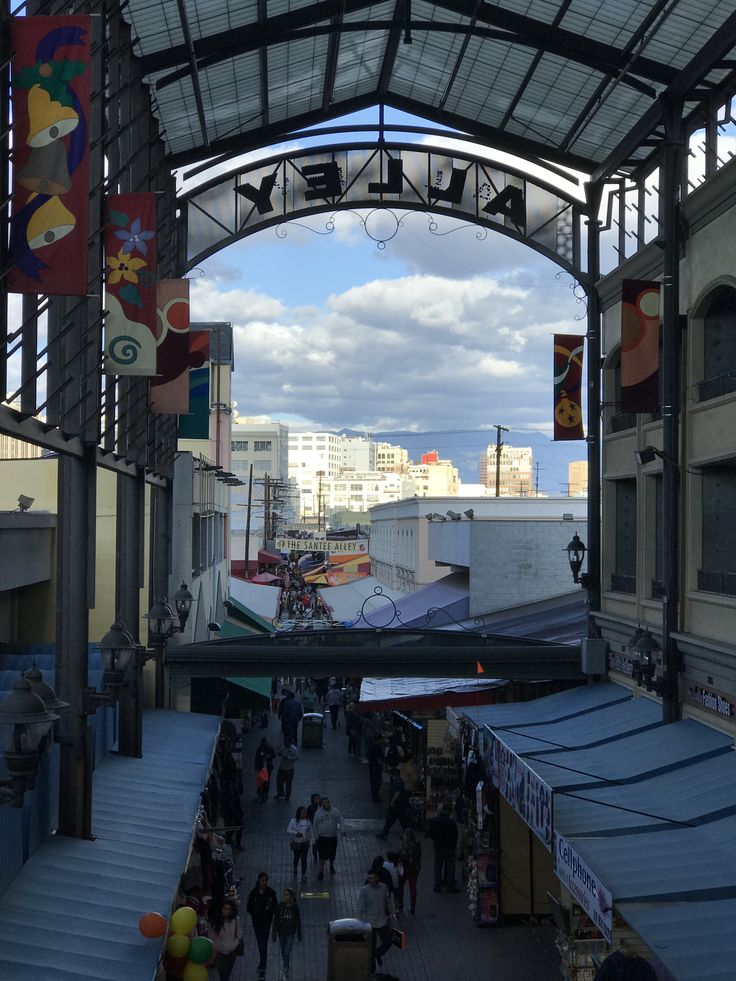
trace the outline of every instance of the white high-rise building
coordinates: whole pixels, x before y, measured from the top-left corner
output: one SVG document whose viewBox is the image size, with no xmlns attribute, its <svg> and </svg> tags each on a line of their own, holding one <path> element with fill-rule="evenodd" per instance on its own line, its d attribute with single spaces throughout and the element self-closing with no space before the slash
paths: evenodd
<svg viewBox="0 0 736 981">
<path fill-rule="evenodd" d="M 333 433 L 321 432 L 291 433 L 288 438 L 288 469 L 289 477 L 299 488 L 299 513 L 302 519 L 310 520 L 317 517 L 320 528 L 326 513 L 325 491 L 323 485 L 325 479 L 339 476 L 343 466 L 343 437 Z"/>
<path fill-rule="evenodd" d="M 253 485 L 251 499 L 251 534 L 254 548 L 257 544 L 263 545 L 265 509 L 265 483 L 267 476 L 269 483 L 269 512 L 276 515 L 275 522 L 278 528 L 285 529 L 298 521 L 297 491 L 295 486 L 289 487 L 288 453 L 289 437 L 288 426 L 264 416 L 244 417 L 238 416 L 232 427 L 230 469 L 245 484 L 231 488 L 231 538 L 234 543 L 232 553 L 240 558 L 243 554 L 248 498 L 248 484 L 251 463 L 253 467 Z"/>
<path fill-rule="evenodd" d="M 376 453 L 377 445 L 369 434 L 365 436 L 342 436 L 342 448 L 343 454 L 342 469 L 355 471 L 368 472 L 377 470 L 376 461 Z"/>
<path fill-rule="evenodd" d="M 383 473 L 374 470 L 369 472 L 345 471 L 338 477 L 323 479 L 322 488 L 326 512 L 329 516 L 336 511 L 366 512 L 373 506 L 413 496 L 415 492 L 413 482 L 401 474 Z"/>
<path fill-rule="evenodd" d="M 409 463 L 407 470 L 407 475 L 413 482 L 415 486 L 415 492 L 418 497 L 435 496 L 441 497 L 457 495 L 460 484 L 458 471 L 451 460 L 439 459 L 437 451 L 433 451 L 421 455 L 420 464 Z"/>
<path fill-rule="evenodd" d="M 531 447 L 514 447 L 503 443 L 501 450 L 499 472 L 499 496 L 531 496 L 533 487 L 533 464 Z M 496 479 L 496 444 L 489 444 L 484 454 L 480 456 L 479 477 L 481 483 L 495 491 Z"/>
</svg>

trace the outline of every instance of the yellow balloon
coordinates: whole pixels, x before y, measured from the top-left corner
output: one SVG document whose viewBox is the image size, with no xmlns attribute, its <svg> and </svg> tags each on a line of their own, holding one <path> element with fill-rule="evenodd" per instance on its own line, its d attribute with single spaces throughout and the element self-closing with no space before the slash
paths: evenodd
<svg viewBox="0 0 736 981">
<path fill-rule="evenodd" d="M 193 930 L 197 923 L 197 914 L 191 907 L 185 906 L 176 910 L 171 917 L 171 931 L 175 934 L 187 934 Z"/>
<path fill-rule="evenodd" d="M 193 962 L 190 961 L 185 968 L 183 976 L 183 981 L 208 981 L 208 971 L 205 965 Z"/>
<path fill-rule="evenodd" d="M 186 935 L 175 933 L 170 935 L 167 941 L 166 948 L 167 953 L 175 958 L 179 958 L 187 956 L 190 948 L 190 940 Z"/>
</svg>

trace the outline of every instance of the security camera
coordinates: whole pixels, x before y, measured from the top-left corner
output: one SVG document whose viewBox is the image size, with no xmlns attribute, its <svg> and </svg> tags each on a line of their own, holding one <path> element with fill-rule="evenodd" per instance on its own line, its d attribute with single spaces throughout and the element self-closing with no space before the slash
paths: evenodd
<svg viewBox="0 0 736 981">
<path fill-rule="evenodd" d="M 455 512 L 448 509 L 446 512 L 447 517 L 454 521 L 458 521 L 461 520 L 462 516 L 459 512 Z"/>
<path fill-rule="evenodd" d="M 211 621 L 207 626 L 209 631 L 216 632 L 221 632 L 221 627 L 219 623 L 215 621 Z"/>
<path fill-rule="evenodd" d="M 29 510 L 33 503 L 35 499 L 20 493 L 18 497 L 18 510 L 22 512 Z"/>
<path fill-rule="evenodd" d="M 434 516 L 432 513 L 428 513 L 424 515 L 426 519 L 431 522 L 433 520 Z"/>
<path fill-rule="evenodd" d="M 437 513 L 433 513 L 433 518 L 436 520 L 442 521 L 446 521 L 446 517 L 444 515 Z"/>
<path fill-rule="evenodd" d="M 658 455 L 654 447 L 648 446 L 643 449 L 638 449 L 634 451 L 634 454 L 637 465 L 642 466 L 652 463 Z"/>
<path fill-rule="evenodd" d="M 471 508 L 465 511 L 464 510 L 464 514 L 468 519 L 472 520 L 475 518 L 474 509 Z"/>
</svg>

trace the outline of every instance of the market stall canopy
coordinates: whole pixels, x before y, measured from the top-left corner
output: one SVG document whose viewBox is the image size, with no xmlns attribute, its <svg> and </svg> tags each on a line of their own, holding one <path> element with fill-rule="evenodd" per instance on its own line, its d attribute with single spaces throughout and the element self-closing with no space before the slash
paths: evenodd
<svg viewBox="0 0 736 981">
<path fill-rule="evenodd" d="M 137 929 L 140 915 L 153 909 L 168 915 L 188 855 L 202 791 L 206 781 L 221 720 L 208 716 L 158 710 L 143 712 L 143 759 L 110 754 L 97 763 L 92 818 L 94 842 L 53 835 L 37 848 L 0 898 L 0 976 L 15 981 L 130 981 L 131 977 L 143 981 L 156 977 L 164 941 L 144 938 Z"/>
<path fill-rule="evenodd" d="M 346 584 L 319 589 L 322 600 L 331 610 L 332 618 L 337 621 L 350 622 L 356 621 L 364 608 L 368 618 L 373 620 L 373 612 L 386 606 L 386 599 L 396 602 L 408 595 L 399 590 L 389 588 L 381 583 L 374 576 L 367 576 Z"/>
<path fill-rule="evenodd" d="M 277 613 L 279 597 L 279 590 L 272 588 L 267 588 L 263 585 L 242 580 L 236 577 L 231 576 L 229 582 L 229 595 L 225 605 L 230 607 L 232 611 L 260 630 L 269 631 L 273 629 L 273 620 Z"/>
<path fill-rule="evenodd" d="M 736 17 L 731 0 L 681 0 L 673 6 L 650 0 L 628 3 L 588 4 L 542 0 L 482 2 L 475 0 L 399 3 L 382 0 L 272 0 L 268 4 L 227 0 L 208 5 L 192 0 L 131 0 L 122 8 L 135 33 L 145 81 L 153 87 L 169 155 L 178 164 L 283 141 L 297 130 L 381 103 L 422 116 L 514 153 L 559 162 L 586 172 L 635 165 L 651 156 L 664 136 L 658 129 L 662 118 L 661 101 L 684 96 L 692 110 L 701 99 L 710 99 L 731 76 L 736 34 Z"/>
<path fill-rule="evenodd" d="M 433 629 L 460 621 L 468 616 L 469 596 L 467 577 L 464 573 L 455 573 L 438 580 L 409 594 L 404 594 L 401 599 L 395 601 L 390 599 L 382 605 L 373 605 L 370 610 L 366 608 L 352 625 L 359 628 L 370 627 L 377 627 Z"/>
<path fill-rule="evenodd" d="M 281 581 L 279 577 L 273 574 L 266 572 L 261 572 L 251 577 L 250 582 L 255 584 L 264 585 L 272 585 L 276 583 L 280 583 Z"/>
</svg>

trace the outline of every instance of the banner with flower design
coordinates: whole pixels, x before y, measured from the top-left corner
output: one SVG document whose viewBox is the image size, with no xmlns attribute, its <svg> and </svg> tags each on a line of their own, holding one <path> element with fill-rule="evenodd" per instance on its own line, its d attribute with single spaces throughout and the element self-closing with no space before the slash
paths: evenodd
<svg viewBox="0 0 736 981">
<path fill-rule="evenodd" d="M 104 245 L 106 269 L 105 282 L 105 373 L 113 375 L 152 376 L 157 373 L 156 342 L 157 316 L 156 298 L 157 292 L 156 197 L 153 192 L 107 196 Z"/>
<path fill-rule="evenodd" d="M 18 16 L 10 19 L 10 48 L 11 52 L 13 178 L 10 241 L 11 266 L 7 277 L 9 291 L 53 295 L 85 295 L 88 291 L 89 113 L 90 109 L 90 16 Z"/>
</svg>

